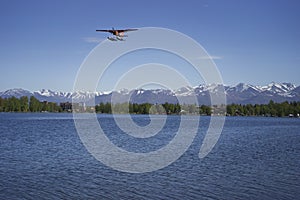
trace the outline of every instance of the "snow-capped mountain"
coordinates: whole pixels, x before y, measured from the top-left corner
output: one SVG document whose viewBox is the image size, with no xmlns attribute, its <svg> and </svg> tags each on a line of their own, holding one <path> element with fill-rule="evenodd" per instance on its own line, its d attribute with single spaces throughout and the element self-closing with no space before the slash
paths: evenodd
<svg viewBox="0 0 300 200">
<path fill-rule="evenodd" d="M 288 83 L 275 83 L 273 82 L 269 84 L 264 86 L 256 86 L 248 84 L 240 83 L 234 86 L 225 87 L 227 98 L 227 103 L 239 103 L 243 104 L 252 103 L 252 104 L 256 103 L 258 104 L 267 103 L 271 100 L 276 101 L 274 102 L 293 101 L 299 101 L 300 99 L 299 93 L 300 95 L 300 93 L 295 91 L 297 88 L 294 84 Z"/>
<path fill-rule="evenodd" d="M 141 89 L 130 90 L 124 89 L 118 91 L 108 92 L 93 92 L 79 91 L 71 93 L 72 92 L 59 92 L 45 89 L 38 91 L 32 92 L 22 89 L 11 89 L 0 93 L 0 97 L 5 98 L 14 96 L 18 98 L 22 96 L 33 96 L 41 101 L 58 102 L 56 103 L 71 101 L 73 100 L 77 102 L 85 102 L 91 105 L 95 97 L 95 103 L 105 102 L 109 102 L 111 101 L 116 103 L 120 102 L 149 103 L 163 103 L 167 102 L 172 103 L 193 103 L 195 96 L 200 104 L 210 104 L 210 96 L 215 95 L 226 94 L 227 102 L 228 104 L 232 103 L 245 104 L 251 103 L 252 104 L 264 104 L 272 100 L 276 102 L 291 101 L 300 101 L 300 86 L 296 87 L 294 84 L 288 83 L 275 83 L 273 82 L 263 86 L 257 86 L 249 84 L 241 83 L 231 86 L 226 86 L 218 84 L 210 84 L 206 85 L 204 84 L 194 87 L 183 87 L 173 91 L 165 89 L 153 89 L 149 90 Z"/>
<path fill-rule="evenodd" d="M 17 88 L 13 89 L 7 90 L 3 92 L 0 92 L 0 97 L 4 98 L 8 98 L 13 96 L 17 98 L 19 98 L 23 96 L 32 96 L 33 94 L 33 93 L 27 90 L 25 90 L 20 88 Z"/>
<path fill-rule="evenodd" d="M 271 83 L 266 86 L 262 86 L 259 88 L 263 91 L 269 91 L 269 92 L 282 94 L 283 93 L 287 93 L 296 88 L 297 87 L 293 84 L 289 83 L 282 83 L 280 84 L 272 82 L 273 83 Z"/>
</svg>

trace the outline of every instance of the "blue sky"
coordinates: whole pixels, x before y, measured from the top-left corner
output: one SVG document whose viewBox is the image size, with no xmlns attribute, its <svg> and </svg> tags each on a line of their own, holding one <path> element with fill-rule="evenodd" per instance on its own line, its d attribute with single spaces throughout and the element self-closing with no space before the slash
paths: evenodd
<svg viewBox="0 0 300 200">
<path fill-rule="evenodd" d="M 36 0 L 18 1 L 1 1 L 0 12 L 0 64 L 1 70 L 0 91 L 12 88 L 23 88 L 33 91 L 45 88 L 60 91 L 72 91 L 73 84 L 78 70 L 85 57 L 102 40 L 109 36 L 104 33 L 97 33 L 95 29 L 111 28 L 144 27 L 162 27 L 172 29 L 184 33 L 200 43 L 215 60 L 223 78 L 225 84 L 231 85 L 243 82 L 258 85 L 268 84 L 272 81 L 279 82 L 291 82 L 300 86 L 300 28 L 299 24 L 300 14 L 300 1 L 283 0 L 247 1 L 237 0 L 219 1 L 215 0 L 175 1 L 155 1 L 84 1 L 58 0 L 40 1 Z"/>
</svg>

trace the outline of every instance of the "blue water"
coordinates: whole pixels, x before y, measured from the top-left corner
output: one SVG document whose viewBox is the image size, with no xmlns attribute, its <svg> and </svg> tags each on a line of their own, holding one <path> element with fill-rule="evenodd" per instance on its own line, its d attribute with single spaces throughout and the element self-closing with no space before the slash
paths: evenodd
<svg viewBox="0 0 300 200">
<path fill-rule="evenodd" d="M 290 118 L 227 117 L 220 139 L 210 154 L 203 159 L 198 158 L 199 151 L 210 117 L 200 117 L 200 125 L 198 133 L 190 148 L 176 161 L 165 168 L 153 172 L 136 174 L 121 172 L 111 169 L 95 159 L 84 147 L 77 134 L 71 114 L 62 114 L 46 113 L 34 114 L 0 113 L 0 199 L 184 199 L 300 199 L 300 119 Z M 139 140 L 126 136 L 116 125 L 111 115 L 98 115 L 98 119 L 108 137 L 117 145 L 125 149 L 140 152 L 152 151 L 160 148 L 168 143 L 173 138 L 180 121 L 180 116 L 168 116 L 167 123 L 160 134 L 151 138 Z M 138 124 L 144 126 L 150 122 L 147 115 L 133 115 L 134 121 Z M 198 120 L 197 116 L 191 116 L 188 120 Z"/>
</svg>

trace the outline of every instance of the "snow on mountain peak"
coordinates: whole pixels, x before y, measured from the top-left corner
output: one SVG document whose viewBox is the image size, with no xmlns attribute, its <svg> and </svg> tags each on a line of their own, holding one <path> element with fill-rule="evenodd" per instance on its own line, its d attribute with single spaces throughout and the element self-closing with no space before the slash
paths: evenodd
<svg viewBox="0 0 300 200">
<path fill-rule="evenodd" d="M 273 82 L 265 86 L 260 86 L 260 89 L 263 91 L 268 91 L 274 93 L 285 93 L 289 92 L 297 87 L 293 84 L 289 83 L 277 83 Z"/>
<path fill-rule="evenodd" d="M 194 88 L 187 86 L 186 87 L 182 87 L 178 89 L 174 92 L 176 92 L 176 94 L 180 94 L 185 95 L 183 94 L 188 94 L 192 91 L 194 91 Z"/>
<path fill-rule="evenodd" d="M 250 85 L 252 84 L 239 83 L 239 84 L 232 86 L 227 86 L 227 87 L 226 91 L 239 92 L 244 92 L 248 90 L 252 90 L 252 92 L 258 92 L 260 91 L 258 87 L 256 86 Z"/>
<path fill-rule="evenodd" d="M 34 92 L 35 93 L 39 94 L 43 96 L 50 97 L 55 95 L 55 93 L 48 89 L 44 89 Z"/>
<path fill-rule="evenodd" d="M 3 92 L 0 92 L 0 96 L 5 98 L 14 96 L 15 97 L 19 98 L 23 96 L 30 96 L 33 94 L 30 91 L 19 88 L 13 88 L 15 89 L 10 89 Z"/>
</svg>

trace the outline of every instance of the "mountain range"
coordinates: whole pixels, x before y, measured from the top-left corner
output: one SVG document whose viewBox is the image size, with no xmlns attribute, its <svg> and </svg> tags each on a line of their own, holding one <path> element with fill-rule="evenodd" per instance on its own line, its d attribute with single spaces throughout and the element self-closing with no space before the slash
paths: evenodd
<svg viewBox="0 0 300 200">
<path fill-rule="evenodd" d="M 218 91 L 225 91 L 227 102 L 227 104 L 235 103 L 238 104 L 265 104 L 272 100 L 275 102 L 292 101 L 300 101 L 300 85 L 298 87 L 291 83 L 277 83 L 273 82 L 263 86 L 257 86 L 249 84 L 241 83 L 231 86 L 216 84 L 211 84 L 207 85 L 203 84 L 195 87 L 183 87 L 176 90 L 158 89 L 137 89 L 131 90 L 123 89 L 118 91 L 106 92 L 84 92 L 80 91 L 74 92 L 62 92 L 52 91 L 48 89 L 43 89 L 39 91 L 32 92 L 24 89 L 11 89 L 1 92 L 0 93 L 0 97 L 4 98 L 8 98 L 13 96 L 19 98 L 22 96 L 35 96 L 39 101 L 58 102 L 56 103 L 65 102 L 71 102 L 73 100 L 77 102 L 84 102 L 87 104 L 92 104 L 92 99 L 95 97 L 96 104 L 103 102 L 110 102 L 113 95 L 113 102 L 126 102 L 129 100 L 133 103 L 166 103 L 164 102 L 173 103 L 177 103 L 179 97 L 181 102 L 188 104 L 193 102 L 193 96 L 197 97 L 199 104 L 210 105 L 210 95 L 218 94 Z"/>
</svg>

